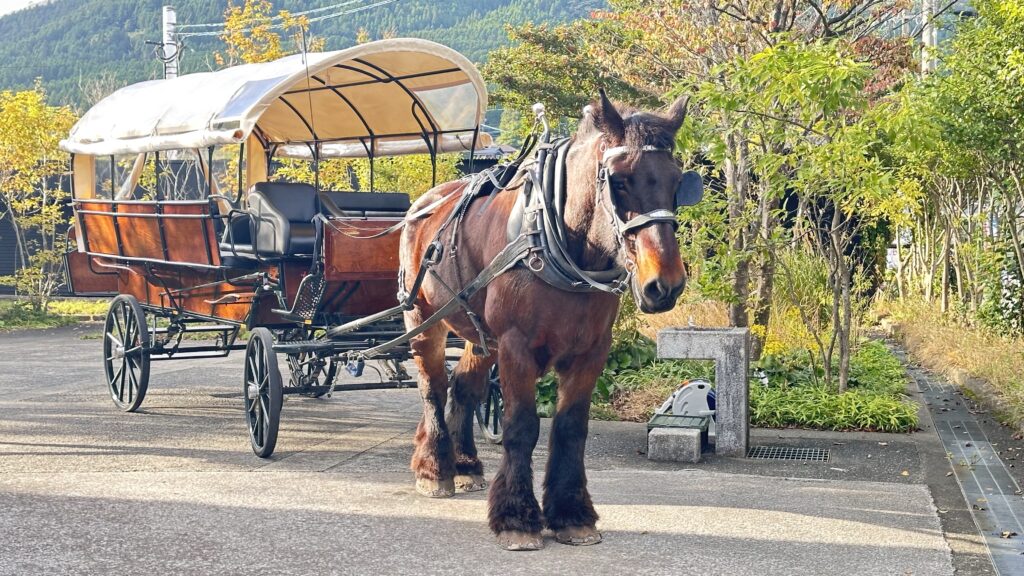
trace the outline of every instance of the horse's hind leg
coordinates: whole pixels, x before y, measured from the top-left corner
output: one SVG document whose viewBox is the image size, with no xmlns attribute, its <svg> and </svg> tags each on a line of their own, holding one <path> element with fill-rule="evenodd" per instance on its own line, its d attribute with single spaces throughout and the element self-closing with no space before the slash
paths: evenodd
<svg viewBox="0 0 1024 576">
<path fill-rule="evenodd" d="M 448 497 L 454 495 L 454 485 L 455 467 L 452 440 L 444 419 L 444 414 L 448 383 L 445 361 L 445 348 L 447 329 L 443 324 L 438 324 L 412 340 L 410 344 L 418 370 L 418 386 L 423 402 L 423 415 L 417 428 L 414 440 L 415 447 L 411 465 L 416 477 L 416 490 L 427 497 Z"/>
<path fill-rule="evenodd" d="M 477 491 L 485 489 L 487 485 L 483 475 L 483 467 L 478 457 L 474 439 L 474 412 L 477 405 L 481 402 L 488 379 L 490 369 L 494 362 L 494 356 L 478 356 L 473 353 L 471 344 L 467 343 L 465 350 L 454 371 L 452 382 L 451 404 L 446 418 L 447 427 L 451 434 L 455 450 L 456 488 L 466 491 Z"/>
<path fill-rule="evenodd" d="M 603 369 L 607 355 L 607 347 L 598 346 L 591 351 L 556 367 L 559 379 L 557 409 L 552 422 L 549 457 L 544 482 L 543 510 L 546 524 L 553 531 L 557 541 L 566 544 L 587 545 L 599 543 L 602 537 L 596 528 L 597 515 L 588 491 L 584 463 L 585 445 L 588 433 L 588 419 L 592 393 L 597 379 Z"/>
</svg>

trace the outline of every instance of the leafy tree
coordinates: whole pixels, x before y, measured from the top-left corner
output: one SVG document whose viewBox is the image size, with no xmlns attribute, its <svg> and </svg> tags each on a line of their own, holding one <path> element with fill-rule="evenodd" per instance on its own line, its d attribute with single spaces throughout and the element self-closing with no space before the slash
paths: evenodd
<svg viewBox="0 0 1024 576">
<path fill-rule="evenodd" d="M 902 66 L 909 64 L 905 47 L 898 42 L 870 41 L 872 32 L 903 5 L 897 1 L 858 0 L 837 2 L 766 0 L 740 3 L 715 1 L 701 6 L 682 0 L 610 0 L 610 10 L 595 12 L 588 22 L 564 27 L 542 36 L 530 27 L 518 28 L 513 35 L 521 44 L 494 55 L 485 71 L 489 80 L 499 85 L 499 99 L 510 102 L 555 101 L 557 112 L 568 115 L 589 86 L 606 82 L 614 96 L 633 105 L 649 106 L 655 101 L 666 101 L 681 92 L 700 91 L 706 98 L 695 105 L 677 145 L 684 158 L 702 157 L 725 182 L 724 189 L 711 191 L 709 204 L 686 210 L 682 219 L 684 238 L 709 240 L 694 252 L 712 255 L 699 265 L 697 284 L 730 303 L 730 317 L 733 325 L 763 327 L 770 321 L 775 269 L 773 253 L 784 230 L 778 216 L 785 183 L 792 175 L 791 127 L 806 125 L 812 120 L 789 116 L 806 108 L 794 102 L 781 111 L 771 99 L 755 91 L 744 92 L 750 100 L 725 109 L 705 99 L 714 91 L 724 95 L 741 86 L 746 68 L 733 67 L 734 62 L 764 57 L 765 51 L 784 44 L 810 45 L 821 39 L 862 47 L 857 58 L 877 63 L 885 73 L 873 79 L 870 91 L 875 100 L 900 85 Z M 710 204 L 724 209 L 725 217 L 714 230 L 692 216 L 707 216 Z M 570 71 L 566 80 L 533 72 L 546 60 Z M 818 96 L 804 92 L 805 86 L 788 86 L 809 100 Z M 860 80 L 861 90 L 868 91 L 864 78 Z"/>
<path fill-rule="evenodd" d="M 320 51 L 325 47 L 325 38 L 306 38 L 309 28 L 309 19 L 304 16 L 293 16 L 288 10 L 282 10 L 273 16 L 273 6 L 269 0 L 245 0 L 242 5 L 229 4 L 224 14 L 224 30 L 219 37 L 226 46 L 226 54 L 215 53 L 215 60 L 220 65 L 230 65 L 238 63 L 256 63 L 276 60 L 290 53 L 284 46 L 282 37 L 274 30 L 279 29 L 292 34 L 297 50 Z"/>
<path fill-rule="evenodd" d="M 69 170 L 68 156 L 59 150 L 59 141 L 67 134 L 76 118 L 68 107 L 47 106 L 45 92 L 38 84 L 33 90 L 0 92 L 0 198 L 4 211 L 0 218 L 8 218 L 14 225 L 18 268 L 12 276 L 0 277 L 0 283 L 15 286 L 19 292 L 29 297 L 36 310 L 45 311 L 52 294 L 62 283 L 61 253 L 58 236 L 66 222 L 64 207 L 68 195 L 55 181 Z"/>
<path fill-rule="evenodd" d="M 921 296 L 928 301 L 938 300 L 943 311 L 961 310 L 968 320 L 975 318 L 1006 332 L 1020 332 L 1024 300 L 1019 287 L 1024 276 L 1024 230 L 1020 221 L 1024 213 L 1024 47 L 1024 10 L 1019 3 L 984 0 L 974 3 L 979 17 L 959 24 L 957 35 L 946 45 L 938 72 L 904 89 L 906 108 L 915 114 L 915 133 L 922 135 L 923 145 L 911 146 L 909 142 L 896 142 L 889 151 L 904 173 L 923 191 L 914 219 L 897 230 L 898 268 L 895 280 L 900 297 Z"/>
</svg>

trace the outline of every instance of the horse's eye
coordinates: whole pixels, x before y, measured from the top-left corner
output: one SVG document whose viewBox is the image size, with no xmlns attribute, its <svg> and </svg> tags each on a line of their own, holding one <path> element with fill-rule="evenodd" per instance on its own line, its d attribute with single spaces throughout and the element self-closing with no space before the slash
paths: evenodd
<svg viewBox="0 0 1024 576">
<path fill-rule="evenodd" d="M 614 177 L 609 180 L 610 187 L 612 191 L 618 194 L 625 193 L 626 191 L 626 184 L 624 179 L 616 178 Z"/>
</svg>

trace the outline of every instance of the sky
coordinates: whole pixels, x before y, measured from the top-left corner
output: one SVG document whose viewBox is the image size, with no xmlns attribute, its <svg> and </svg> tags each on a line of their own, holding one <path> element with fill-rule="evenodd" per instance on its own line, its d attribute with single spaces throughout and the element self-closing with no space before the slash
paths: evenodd
<svg viewBox="0 0 1024 576">
<path fill-rule="evenodd" d="M 12 12 L 41 1 L 42 0 L 0 0 L 0 15 L 3 15 Z"/>
</svg>

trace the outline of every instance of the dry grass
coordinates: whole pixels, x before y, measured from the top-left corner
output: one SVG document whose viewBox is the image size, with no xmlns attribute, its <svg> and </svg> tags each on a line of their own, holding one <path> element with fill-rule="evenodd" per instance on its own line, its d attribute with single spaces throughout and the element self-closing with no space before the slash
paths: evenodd
<svg viewBox="0 0 1024 576">
<path fill-rule="evenodd" d="M 681 302 L 672 310 L 661 314 L 645 315 L 641 316 L 644 326 L 641 331 L 650 338 L 655 338 L 658 331 L 667 328 L 689 326 L 691 319 L 696 327 L 729 327 L 728 307 L 723 303 L 716 301 L 697 301 L 695 302 Z"/>
<path fill-rule="evenodd" d="M 999 397 L 982 399 L 994 408 L 1007 423 L 1024 429 L 1024 339 L 1006 337 L 981 328 L 967 326 L 944 315 L 936 308 L 923 303 L 885 303 L 881 308 L 880 318 L 887 318 L 893 324 L 895 333 L 916 361 L 931 370 L 942 374 L 953 381 L 960 382 L 964 373 L 985 381 Z"/>
</svg>

